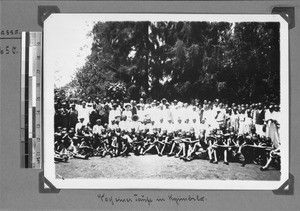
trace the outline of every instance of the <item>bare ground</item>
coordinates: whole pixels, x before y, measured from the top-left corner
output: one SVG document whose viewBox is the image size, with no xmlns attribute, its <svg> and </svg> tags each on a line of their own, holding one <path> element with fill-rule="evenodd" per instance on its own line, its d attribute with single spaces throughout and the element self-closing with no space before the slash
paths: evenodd
<svg viewBox="0 0 300 211">
<path fill-rule="evenodd" d="M 214 164 L 210 163 L 206 160 L 194 160 L 190 162 L 185 162 L 177 158 L 164 156 L 163 158 L 156 155 L 137 156 L 133 155 L 126 158 L 122 157 L 111 158 L 109 157 L 102 158 L 98 157 L 92 157 L 87 160 L 75 159 L 71 159 L 66 163 L 61 162 L 56 164 L 56 175 L 66 178 L 107 178 L 111 179 L 115 178 L 120 179 L 184 179 L 207 180 L 270 180 L 280 180 L 280 171 L 272 168 L 267 171 L 260 171 L 259 165 L 249 164 L 244 167 L 242 167 L 240 163 L 231 163 L 226 165 L 221 162 Z"/>
</svg>

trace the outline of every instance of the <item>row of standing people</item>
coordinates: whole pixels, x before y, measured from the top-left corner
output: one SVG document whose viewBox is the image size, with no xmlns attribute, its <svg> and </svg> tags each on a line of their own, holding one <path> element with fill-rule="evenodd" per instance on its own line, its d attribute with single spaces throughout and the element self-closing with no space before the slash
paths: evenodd
<svg viewBox="0 0 300 211">
<path fill-rule="evenodd" d="M 157 127 L 166 128 L 169 130 L 174 130 L 177 128 L 182 128 L 187 131 L 193 127 L 197 135 L 202 129 L 208 134 L 213 130 L 219 128 L 227 128 L 232 127 L 235 133 L 242 135 L 250 132 L 251 125 L 255 127 L 256 131 L 261 137 L 265 136 L 271 139 L 276 148 L 280 142 L 279 130 L 280 126 L 280 109 L 278 105 L 272 104 L 267 107 L 260 103 L 253 104 L 229 105 L 218 101 L 210 102 L 204 101 L 203 104 L 190 104 L 179 102 L 175 100 L 170 103 L 164 99 L 161 101 L 153 101 L 150 103 L 138 103 L 132 102 L 121 105 L 116 103 L 107 104 L 95 103 L 87 103 L 83 100 L 82 105 L 72 103 L 69 107 L 66 103 L 62 103 L 60 107 L 56 107 L 55 120 L 55 128 L 60 127 L 69 129 L 74 128 L 79 125 L 88 125 L 92 128 L 96 123 L 97 119 L 101 119 L 102 125 L 108 125 L 108 127 L 119 127 L 123 130 L 129 130 L 134 127 L 135 129 Z M 138 120 L 132 122 L 133 117 Z"/>
</svg>

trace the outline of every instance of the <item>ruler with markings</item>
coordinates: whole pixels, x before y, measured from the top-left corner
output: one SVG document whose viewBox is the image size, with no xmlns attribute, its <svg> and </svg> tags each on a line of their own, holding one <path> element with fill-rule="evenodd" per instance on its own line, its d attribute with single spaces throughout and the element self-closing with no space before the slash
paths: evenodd
<svg viewBox="0 0 300 211">
<path fill-rule="evenodd" d="M 28 168 L 41 169 L 42 165 L 42 129 L 41 125 L 42 119 L 42 82 L 42 32 L 22 32 L 22 39 L 21 84 L 21 167 Z"/>
</svg>

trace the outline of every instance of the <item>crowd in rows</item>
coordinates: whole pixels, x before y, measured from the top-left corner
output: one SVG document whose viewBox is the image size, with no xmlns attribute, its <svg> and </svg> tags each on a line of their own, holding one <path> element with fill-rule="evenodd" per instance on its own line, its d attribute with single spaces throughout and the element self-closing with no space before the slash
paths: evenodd
<svg viewBox="0 0 300 211">
<path fill-rule="evenodd" d="M 227 166 L 229 162 L 240 161 L 244 167 L 247 163 L 256 163 L 262 165 L 261 170 L 267 169 L 273 159 L 278 161 L 280 157 L 280 105 L 272 103 L 232 104 L 224 103 L 217 99 L 210 101 L 205 100 L 201 103 L 197 98 L 188 103 L 175 100 L 169 102 L 165 99 L 159 100 L 149 100 L 145 102 L 142 98 L 138 101 L 123 102 L 96 98 L 98 99 L 75 102 L 55 100 L 55 160 L 65 160 L 71 157 L 84 159 L 92 156 L 111 157 L 137 155 L 143 155 L 150 153 L 160 156 L 173 156 L 189 162 L 195 159 L 207 159 L 212 163 L 217 164 L 221 159 Z"/>
</svg>

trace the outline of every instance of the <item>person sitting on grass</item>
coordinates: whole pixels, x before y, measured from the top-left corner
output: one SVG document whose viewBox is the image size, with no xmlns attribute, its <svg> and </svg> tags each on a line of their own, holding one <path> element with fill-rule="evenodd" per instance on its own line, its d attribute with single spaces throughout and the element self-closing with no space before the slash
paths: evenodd
<svg viewBox="0 0 300 211">
<path fill-rule="evenodd" d="M 118 141 L 118 138 L 120 138 L 120 133 L 115 131 L 116 130 L 111 130 L 110 134 L 111 138 L 110 146 L 111 148 L 111 152 L 113 156 L 111 157 L 117 157 L 119 154 L 119 142 L 121 141 Z"/>
<path fill-rule="evenodd" d="M 132 128 L 131 136 L 132 138 L 132 144 L 133 148 L 132 149 L 135 155 L 142 155 L 143 151 L 143 144 L 144 146 L 143 140 L 142 131 L 138 130 L 138 131 L 134 128 Z"/>
<path fill-rule="evenodd" d="M 81 132 L 82 129 L 84 125 L 83 121 L 84 123 L 84 119 L 85 118 L 81 117 L 79 122 L 76 124 L 75 129 L 76 134 L 79 134 L 77 133 Z"/>
<path fill-rule="evenodd" d="M 268 170 L 270 165 L 271 165 L 272 161 L 277 160 L 275 159 L 279 160 L 280 163 L 281 154 L 280 149 L 280 142 L 278 147 L 279 148 L 277 148 L 273 150 L 269 153 L 269 157 L 266 163 L 263 167 L 260 167 L 260 170 L 263 171 Z"/>
<path fill-rule="evenodd" d="M 121 134 L 120 138 L 121 136 L 122 146 L 122 152 L 121 150 L 120 155 L 123 157 L 127 157 L 131 155 L 129 154 L 132 150 L 133 149 L 132 145 L 133 141 L 125 130 L 123 130 L 122 129 Z"/>
<path fill-rule="evenodd" d="M 210 134 L 209 132 L 206 138 L 206 141 L 208 146 L 207 148 L 209 160 L 210 163 L 218 163 L 218 162 L 215 158 L 215 162 L 212 157 L 214 155 L 215 147 L 214 148 L 216 141 L 215 135 L 213 129 L 211 132 L 210 130 Z"/>
<path fill-rule="evenodd" d="M 172 144 L 170 152 L 166 155 L 171 156 L 172 156 L 176 155 L 176 151 L 178 151 L 180 142 L 181 140 L 182 134 L 181 129 L 177 131 L 174 131 L 174 135 L 172 140 Z"/>
<path fill-rule="evenodd" d="M 189 130 L 191 131 L 186 132 L 185 138 L 184 138 L 181 140 L 183 144 L 182 145 L 182 149 L 183 155 L 179 158 L 181 159 L 188 160 L 187 158 L 191 153 L 194 147 L 195 143 L 196 143 L 200 140 L 196 139 L 196 137 L 193 129 Z"/>
<path fill-rule="evenodd" d="M 242 153 L 238 153 L 240 146 L 239 147 L 239 142 L 237 138 L 237 135 L 233 132 L 235 128 L 231 127 L 225 132 L 227 133 L 226 136 L 228 143 L 229 147 L 228 148 L 228 159 L 230 159 L 232 161 L 238 161 L 241 154 Z"/>
<path fill-rule="evenodd" d="M 244 157 L 244 161 L 242 164 L 243 168 L 246 164 L 252 163 L 256 163 L 255 161 L 257 152 L 261 146 L 259 141 L 259 137 L 254 126 L 252 128 L 251 126 L 250 132 L 248 135 L 247 133 L 243 136 L 244 138 L 244 142 L 242 145 L 241 152 Z"/>
<path fill-rule="evenodd" d="M 105 128 L 101 125 L 101 119 L 97 119 L 96 121 L 96 125 L 93 126 L 93 132 L 92 130 L 93 136 L 93 148 L 94 148 L 96 152 L 97 153 L 93 155 L 100 155 L 100 150 L 99 152 L 100 146 L 100 142 L 102 130 Z"/>
<path fill-rule="evenodd" d="M 229 165 L 227 158 L 228 150 L 229 142 L 228 144 L 228 139 L 225 139 L 222 130 L 218 130 L 217 134 L 216 135 L 216 140 L 212 146 L 213 149 L 214 161 L 213 163 L 217 164 L 218 162 L 218 158 L 222 153 L 223 155 L 224 164 Z"/>
<path fill-rule="evenodd" d="M 185 146 L 188 141 L 187 138 L 187 133 L 186 131 L 182 131 L 180 138 L 180 140 L 178 142 L 178 151 L 175 156 L 175 158 L 178 158 L 183 159 L 186 155 L 186 148 Z M 179 154 L 183 153 L 182 154 L 182 155 Z"/>
<path fill-rule="evenodd" d="M 233 144 L 232 142 L 232 138 L 230 133 L 228 132 L 230 131 L 225 131 L 227 132 L 223 135 L 220 136 L 222 136 L 220 140 L 219 141 L 218 145 L 218 149 L 220 154 L 223 154 L 223 158 L 224 164 L 229 165 L 228 159 L 229 151 L 230 151 Z"/>
<path fill-rule="evenodd" d="M 266 147 L 262 141 L 261 142 L 262 138 L 260 138 L 257 134 L 253 134 L 251 138 L 252 138 L 253 144 L 253 163 L 256 164 L 260 164 L 265 163 L 266 159 L 266 152 L 265 147 Z"/>
<path fill-rule="evenodd" d="M 88 159 L 88 156 L 86 155 L 81 155 L 79 152 L 79 147 L 80 145 L 77 137 L 75 136 L 73 137 L 72 137 L 70 146 L 68 148 L 69 154 L 71 159 L 72 158 L 87 159 Z"/>
<path fill-rule="evenodd" d="M 86 126 L 84 126 L 84 130 L 83 128 L 82 133 L 83 137 L 81 137 L 81 142 L 79 148 L 79 153 L 83 155 L 87 155 L 89 157 L 93 156 L 93 150 L 92 146 L 91 141 L 92 134 Z"/>
<path fill-rule="evenodd" d="M 138 145 L 139 142 L 138 137 L 138 133 L 137 135 L 136 131 L 134 127 L 133 128 L 132 127 L 128 133 L 129 136 L 132 141 L 132 152 L 136 155 L 140 155 L 140 153 Z"/>
<path fill-rule="evenodd" d="M 170 151 L 174 141 L 174 135 L 173 131 L 168 131 L 167 129 L 167 135 L 163 143 L 163 147 L 161 151 L 161 153 L 163 156 L 165 151 Z M 168 154 L 167 154 L 168 156 L 170 155 Z"/>
<path fill-rule="evenodd" d="M 106 155 L 110 155 L 112 158 L 113 154 L 111 152 L 110 144 L 109 139 L 110 137 L 107 130 L 104 127 L 101 131 L 100 140 L 100 148 L 98 150 L 100 154 L 101 157 L 106 157 Z"/>
<path fill-rule="evenodd" d="M 184 160 L 187 161 L 192 161 L 192 160 L 197 158 L 201 159 L 206 157 L 207 151 L 207 147 L 209 146 L 205 143 L 204 139 L 205 131 L 201 130 L 199 133 L 198 139 L 196 139 L 192 149 L 188 151 L 187 156 Z"/>
<path fill-rule="evenodd" d="M 153 128 L 153 134 L 151 131 L 148 135 L 146 143 L 146 149 L 143 153 L 144 156 L 147 152 L 148 152 L 154 148 L 156 149 L 156 153 L 158 154 L 160 153 L 157 142 L 158 142 L 158 136 L 157 138 L 158 132 L 156 128 Z"/>
<path fill-rule="evenodd" d="M 158 147 L 160 150 L 160 152 L 158 154 L 159 156 L 163 156 L 163 152 L 166 146 L 166 144 L 168 141 L 169 137 L 166 129 L 163 129 L 159 135 L 158 140 Z"/>
<path fill-rule="evenodd" d="M 149 147 L 150 149 L 150 145 L 151 147 L 154 141 L 154 139 L 152 135 L 153 135 L 153 130 L 146 129 L 145 133 L 144 142 L 144 149 L 142 155 L 145 155 L 147 150 L 148 150 Z"/>
<path fill-rule="evenodd" d="M 69 156 L 64 144 L 63 145 L 62 138 L 62 134 L 60 133 L 56 133 L 54 139 L 55 140 L 54 145 L 54 160 L 58 162 L 58 161 L 62 161 L 67 162 L 67 161 L 69 158 Z"/>
<path fill-rule="evenodd" d="M 153 136 L 154 134 L 155 139 L 154 144 L 156 150 L 156 154 L 159 156 L 162 156 L 161 151 L 161 150 L 163 146 L 163 136 L 164 136 L 162 131 L 160 127 L 156 127 Z"/>
<path fill-rule="evenodd" d="M 268 138 L 264 136 L 260 137 L 258 137 L 259 139 L 259 146 L 262 148 L 258 148 L 258 150 L 256 152 L 256 162 L 261 165 L 265 165 L 267 161 L 267 158 L 271 149 L 273 148 L 274 150 L 274 147 L 272 147 L 272 142 L 271 138 Z"/>
</svg>

